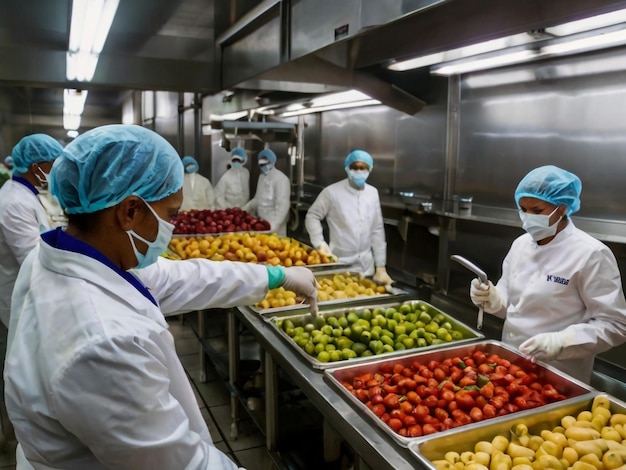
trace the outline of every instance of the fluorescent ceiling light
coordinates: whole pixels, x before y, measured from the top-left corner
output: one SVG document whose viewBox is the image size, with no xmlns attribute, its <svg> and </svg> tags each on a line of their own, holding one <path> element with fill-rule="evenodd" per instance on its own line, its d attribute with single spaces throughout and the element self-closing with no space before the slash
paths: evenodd
<svg viewBox="0 0 626 470">
<path fill-rule="evenodd" d="M 314 98 L 310 101 L 312 107 L 316 107 L 333 105 L 359 101 L 367 100 L 371 99 L 371 97 L 357 90 L 351 90 L 343 92 L 334 93 Z"/>
<path fill-rule="evenodd" d="M 87 90 L 65 89 L 64 92 L 64 105 L 63 110 L 64 114 L 68 114 L 81 115 L 83 112 L 88 92 Z"/>
<path fill-rule="evenodd" d="M 558 36 L 565 36 L 585 31 L 587 31 L 626 22 L 626 9 L 623 9 L 612 12 L 591 17 L 551 27 L 545 29 L 546 32 Z"/>
<path fill-rule="evenodd" d="M 344 103 L 334 104 L 323 106 L 314 106 L 294 111 L 287 111 L 279 115 L 282 117 L 288 117 L 314 113 L 317 112 L 327 111 L 357 107 L 361 107 L 381 104 L 381 102 L 377 100 L 371 99 L 356 101 Z"/>
<path fill-rule="evenodd" d="M 81 115 L 65 114 L 63 116 L 63 123 L 64 129 L 69 130 L 76 130 L 80 127 L 81 119 Z"/>
<path fill-rule="evenodd" d="M 72 139 L 77 137 L 79 134 L 77 130 L 68 130 L 67 135 L 67 137 L 72 138 Z"/>
<path fill-rule="evenodd" d="M 618 45 L 626 42 L 626 30 L 616 31 L 592 36 L 545 46 L 541 48 L 541 55 L 550 55 L 577 52 L 589 49 L 595 49 L 601 47 L 606 47 Z"/>
<path fill-rule="evenodd" d="M 69 80 L 89 81 L 93 78 L 99 55 L 102 50 L 119 4 L 119 0 L 73 0 L 72 7 L 69 47 L 66 58 L 67 62 L 66 69 L 66 75 Z"/>
<path fill-rule="evenodd" d="M 432 65 L 444 61 L 445 59 L 444 53 L 435 53 L 398 62 L 392 64 L 387 67 L 389 70 L 398 71 L 404 71 L 422 67 Z"/>
<path fill-rule="evenodd" d="M 503 66 L 523 62 L 538 56 L 537 51 L 531 50 L 523 50 L 515 52 L 500 55 L 486 58 L 479 58 L 475 60 L 469 60 L 464 62 L 445 64 L 437 68 L 432 68 L 431 73 L 437 75 L 453 75 Z"/>
</svg>

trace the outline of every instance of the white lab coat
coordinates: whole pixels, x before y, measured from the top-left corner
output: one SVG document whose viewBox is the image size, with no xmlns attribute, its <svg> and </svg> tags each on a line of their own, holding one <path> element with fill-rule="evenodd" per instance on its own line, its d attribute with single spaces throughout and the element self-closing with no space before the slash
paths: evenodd
<svg viewBox="0 0 626 470">
<path fill-rule="evenodd" d="M 38 197 L 47 215 L 48 225 L 50 228 L 63 227 L 67 227 L 68 223 L 68 219 L 55 196 L 50 193 L 49 190 L 45 190 L 39 189 Z"/>
<path fill-rule="evenodd" d="M 30 251 L 38 244 L 40 232 L 49 229 L 46 213 L 37 196 L 28 188 L 22 184 L 13 180 L 8 180 L 0 189 L 0 320 L 8 327 L 9 323 L 11 295 L 20 266 Z"/>
<path fill-rule="evenodd" d="M 160 258 L 156 264 L 136 272 L 160 304 L 156 306 L 114 270 L 83 254 L 57 249 L 42 241 L 23 264 L 15 287 L 5 374 L 7 407 L 19 442 L 17 469 L 184 469 L 237 469 L 236 465 L 214 446 L 188 379 L 176 353 L 174 341 L 163 315 L 213 307 L 251 304 L 263 298 L 269 286 L 266 267 L 249 264 L 201 260 L 173 261 Z"/>
<path fill-rule="evenodd" d="M 237 169 L 232 167 L 224 173 L 214 188 L 215 190 L 216 205 L 217 209 L 223 209 L 237 207 L 242 208 L 248 202 L 250 197 L 249 178 L 249 170 L 244 167 Z"/>
<path fill-rule="evenodd" d="M 497 285 L 498 290 L 503 294 L 506 308 L 495 314 L 505 318 L 502 341 L 517 348 L 525 340 L 539 333 L 563 331 L 570 339 L 558 359 L 550 364 L 572 376 L 588 383 L 590 379 L 595 355 L 622 343 L 626 340 L 626 306 L 618 267 L 614 255 L 607 246 L 574 226 L 570 219 L 568 225 L 547 245 L 539 245 L 526 233 L 514 241 L 503 263 L 503 274 Z"/>
<path fill-rule="evenodd" d="M 330 247 L 333 254 L 338 257 L 339 262 L 348 264 L 352 270 L 368 275 L 373 275 L 375 267 L 386 266 L 386 240 L 380 203 L 377 189 L 366 183 L 362 189 L 354 189 L 347 178 L 324 188 L 306 214 L 305 223 L 312 245 L 317 248 L 324 240 L 321 221 L 325 218 L 329 228 Z"/>
<path fill-rule="evenodd" d="M 196 209 L 200 210 L 205 209 L 215 209 L 215 194 L 211 182 L 205 177 L 197 173 L 185 173 L 183 185 L 183 202 L 181 206 L 181 210 L 187 211 L 192 209 Z"/>
<path fill-rule="evenodd" d="M 270 222 L 271 230 L 279 235 L 284 237 L 287 233 L 287 223 L 289 215 L 291 191 L 291 185 L 288 177 L 282 172 L 276 168 L 272 168 L 267 175 L 262 173 L 259 177 L 255 196 L 244 207 L 246 211 L 256 214 L 257 216 Z"/>
</svg>

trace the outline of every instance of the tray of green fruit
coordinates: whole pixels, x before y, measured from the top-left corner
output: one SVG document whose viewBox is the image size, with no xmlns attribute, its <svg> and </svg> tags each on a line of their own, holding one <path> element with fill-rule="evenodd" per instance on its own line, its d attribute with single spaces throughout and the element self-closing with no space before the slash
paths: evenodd
<svg viewBox="0 0 626 470">
<path fill-rule="evenodd" d="M 268 323 L 316 369 L 324 369 L 336 366 L 338 361 L 363 362 L 370 361 L 373 357 L 383 355 L 401 355 L 409 351 L 426 350 L 483 339 L 484 335 L 426 302 L 421 300 L 400 301 L 322 310 L 315 319 L 307 312 L 277 316 L 269 319 Z"/>
</svg>

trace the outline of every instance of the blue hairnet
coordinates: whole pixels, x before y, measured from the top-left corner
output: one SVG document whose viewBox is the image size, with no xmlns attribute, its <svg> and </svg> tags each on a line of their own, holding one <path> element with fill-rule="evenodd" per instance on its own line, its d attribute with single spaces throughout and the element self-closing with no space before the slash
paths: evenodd
<svg viewBox="0 0 626 470">
<path fill-rule="evenodd" d="M 4 160 L 4 164 L 7 166 L 13 166 L 13 160 L 11 156 L 7 156 Z"/>
<path fill-rule="evenodd" d="M 368 165 L 370 170 L 374 169 L 373 168 L 373 160 L 372 156 L 368 153 L 362 150 L 354 150 L 349 153 L 345 160 L 344 168 L 349 168 L 350 165 L 355 162 L 362 162 Z"/>
<path fill-rule="evenodd" d="M 15 174 L 26 174 L 32 163 L 53 162 L 63 151 L 63 146 L 56 140 L 50 136 L 45 134 L 32 134 L 21 139 L 13 149 L 12 154 L 14 169 Z"/>
<path fill-rule="evenodd" d="M 258 153 L 258 160 L 266 159 L 273 165 L 276 163 L 277 157 L 275 153 L 270 149 L 265 149 Z"/>
<path fill-rule="evenodd" d="M 243 160 L 243 164 L 245 165 L 247 161 L 248 158 L 245 149 L 244 149 L 240 147 L 237 147 L 232 150 L 231 154 L 231 158 L 237 156 L 241 157 Z"/>
<path fill-rule="evenodd" d="M 181 160 L 186 172 L 188 166 L 194 166 L 193 170 L 189 173 L 194 173 L 198 171 L 199 169 L 199 165 L 197 161 L 194 157 L 190 156 L 186 156 Z"/>
<path fill-rule="evenodd" d="M 567 210 L 566 215 L 570 215 L 578 211 L 580 207 L 580 196 L 582 188 L 581 180 L 574 174 L 552 165 L 537 168 L 528 173 L 520 182 L 515 192 L 515 200 L 519 209 L 519 200 L 524 197 L 530 197 L 540 199 L 557 206 L 566 206 Z"/>
<path fill-rule="evenodd" d="M 68 214 L 92 213 L 116 205 L 130 195 L 138 195 L 148 202 L 158 201 L 180 190 L 183 183 L 183 165 L 176 151 L 163 137 L 144 127 L 132 125 L 107 125 L 90 130 L 73 140 L 54 164 L 52 168 L 50 182 L 51 191 Z"/>
</svg>

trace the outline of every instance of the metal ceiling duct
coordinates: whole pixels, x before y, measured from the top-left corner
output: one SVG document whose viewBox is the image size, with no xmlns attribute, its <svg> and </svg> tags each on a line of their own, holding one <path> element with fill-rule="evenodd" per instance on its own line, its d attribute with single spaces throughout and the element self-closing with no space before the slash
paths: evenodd
<svg viewBox="0 0 626 470">
<path fill-rule="evenodd" d="M 263 90 L 267 92 L 287 90 L 295 94 L 319 93 L 350 89 L 357 89 L 393 108 L 409 114 L 418 113 L 426 103 L 399 85 L 401 72 L 387 72 L 385 67 L 397 60 L 434 53 L 523 32 L 527 32 L 626 7 L 626 1 L 596 0 L 524 0 L 408 0 L 265 0 L 225 31 L 216 41 L 221 63 L 223 89 Z M 229 8 L 227 3 L 220 7 L 219 1 L 215 8 Z"/>
</svg>

